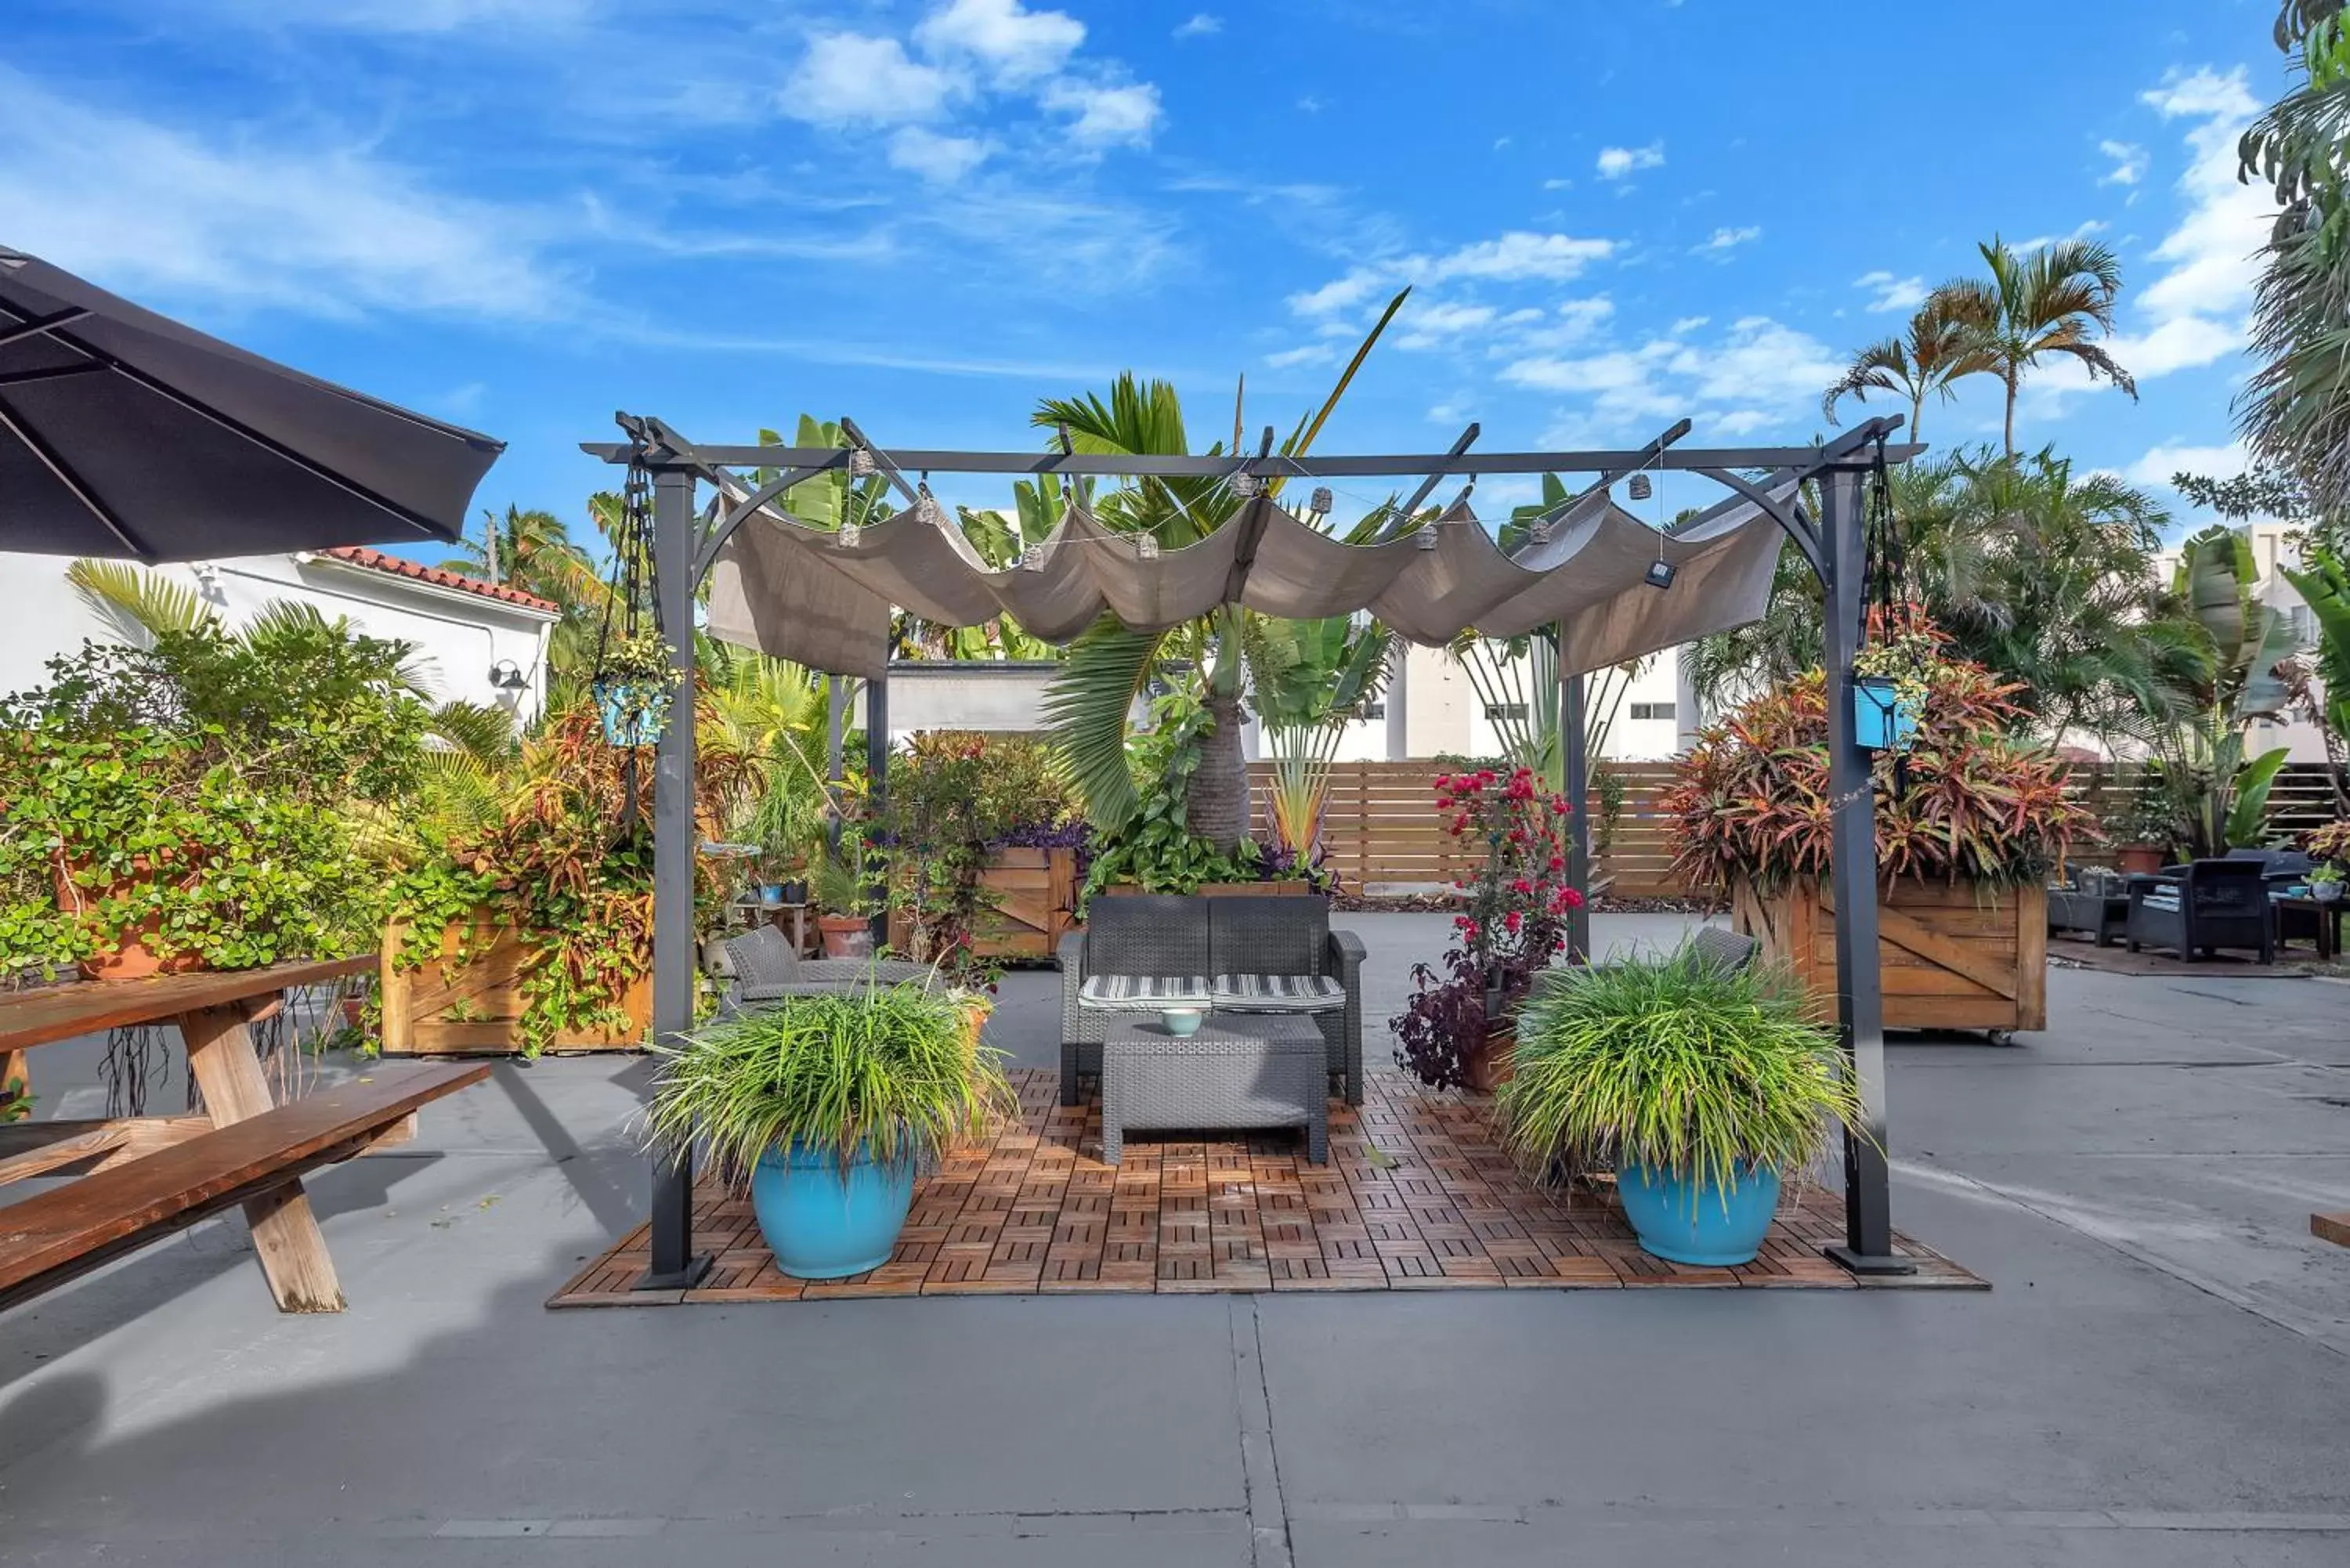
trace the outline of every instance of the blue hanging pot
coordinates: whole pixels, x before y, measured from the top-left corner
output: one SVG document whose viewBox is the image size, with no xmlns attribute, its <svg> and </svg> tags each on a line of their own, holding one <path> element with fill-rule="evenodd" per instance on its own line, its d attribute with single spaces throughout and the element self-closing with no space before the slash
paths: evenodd
<svg viewBox="0 0 2350 1568">
<path fill-rule="evenodd" d="M 1854 680 L 1854 715 L 1856 742 L 1869 750 L 1898 750 L 1904 746 L 1916 730 L 1916 714 L 1900 698 L 1897 682 L 1889 677 L 1859 675 Z"/>
<path fill-rule="evenodd" d="M 672 697 L 666 684 L 600 676 L 591 681 L 591 692 L 598 707 L 606 741 L 612 746 L 627 748 L 650 747 L 657 744 L 665 727 Z"/>
</svg>

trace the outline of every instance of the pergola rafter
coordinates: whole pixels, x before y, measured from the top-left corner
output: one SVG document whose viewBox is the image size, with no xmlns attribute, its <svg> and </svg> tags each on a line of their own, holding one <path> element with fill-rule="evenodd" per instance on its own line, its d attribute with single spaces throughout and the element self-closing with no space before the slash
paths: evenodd
<svg viewBox="0 0 2350 1568">
<path fill-rule="evenodd" d="M 844 418 L 849 447 L 697 445 L 656 418 L 616 415 L 627 441 L 582 444 L 592 457 L 649 470 L 654 485 L 653 554 L 660 617 L 681 681 L 692 678 L 692 611 L 701 580 L 743 548 L 743 528 L 754 523 L 810 535 L 779 503 L 796 483 L 852 466 L 861 452 L 910 504 L 926 493 L 929 474 L 1232 480 L 1420 478 L 1411 504 L 1365 553 L 1392 545 L 1445 476 L 1588 472 L 1594 482 L 1544 516 L 1546 523 L 1586 506 L 1624 476 L 1646 471 L 1687 473 L 1716 482 L 1731 494 L 1661 536 L 1684 540 L 1751 508 L 1795 544 L 1823 586 L 1826 627 L 1839 1033 L 1866 1114 L 1846 1142 L 1846 1242 L 1830 1254 L 1858 1273 L 1908 1272 L 1892 1251 L 1870 756 L 1855 735 L 1853 661 L 1861 642 L 1866 564 L 1864 483 L 1871 473 L 1924 451 L 1890 439 L 1904 423 L 1898 416 L 1875 420 L 1810 446 L 1682 449 L 1687 420 L 1637 450 L 1476 452 L 1474 425 L 1445 453 L 1289 456 L 1271 452 L 1271 432 L 1254 454 L 1205 457 L 1079 452 L 883 450 Z M 691 1027 L 694 985 L 692 777 L 695 742 L 691 702 L 676 702 L 657 753 L 654 1033 L 666 1040 Z M 692 1252 L 691 1149 L 657 1151 L 652 1168 L 651 1265 L 644 1288 L 678 1289 L 696 1282 L 709 1262 Z M 1589 863 L 1582 674 L 1566 674 L 1559 690 L 1569 797 L 1575 800 L 1575 880 L 1586 884 Z M 1264 529 L 1280 509 L 1260 493 L 1232 521 L 1243 528 L 1224 586 L 1224 603 L 1241 599 Z M 886 678 L 870 685 L 868 747 L 886 768 Z M 695 487 L 707 482 L 715 493 L 706 519 L 697 520 Z M 754 485 L 732 471 L 745 469 L 776 474 Z M 1555 566 L 1527 571 L 1575 573 L 1572 553 Z M 1806 484 L 1819 495 L 1816 518 L 1804 502 Z M 932 515 L 942 529 L 956 526 L 941 507 Z M 1116 569 L 1097 554 L 1087 571 Z M 1563 671 L 1569 627 L 1559 623 Z"/>
</svg>

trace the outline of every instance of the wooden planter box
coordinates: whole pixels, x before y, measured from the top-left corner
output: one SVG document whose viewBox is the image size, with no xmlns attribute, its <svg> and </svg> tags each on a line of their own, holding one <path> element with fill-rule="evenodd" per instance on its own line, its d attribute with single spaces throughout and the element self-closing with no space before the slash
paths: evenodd
<svg viewBox="0 0 2350 1568">
<path fill-rule="evenodd" d="M 453 922 L 443 931 L 441 959 L 410 969 L 396 969 L 394 961 L 405 940 L 407 927 L 396 920 L 388 927 L 380 957 L 382 1022 L 383 1055 L 510 1054 L 523 1050 L 518 1023 L 525 1005 L 518 980 L 525 952 L 512 929 L 501 928 L 491 935 L 491 921 L 485 917 L 473 927 L 473 956 L 452 977 L 443 961 L 456 954 L 463 928 Z M 631 1022 L 626 1030 L 558 1035 L 546 1048 L 551 1052 L 630 1049 L 642 1044 L 650 1026 L 652 988 L 650 966 L 621 1002 Z"/>
<path fill-rule="evenodd" d="M 1070 848 L 1007 847 L 992 853 L 980 880 L 993 907 L 982 911 L 974 920 L 973 950 L 978 957 L 1045 960 L 1054 955 L 1060 938 L 1075 922 L 1073 909 L 1076 893 L 1076 852 Z M 889 922 L 890 947 L 901 952 L 908 947 L 909 924 L 902 913 L 892 911 Z"/>
<path fill-rule="evenodd" d="M 2042 1031 L 2046 1023 L 2046 907 L 2042 888 L 1902 883 L 1879 893 L 1879 967 L 1886 1028 Z M 1743 882 L 1731 889 L 1734 929 L 1759 940 L 1763 961 L 1786 962 L 1818 1001 L 1825 1018 L 1835 1017 L 1837 984 L 1833 902 L 1825 887 L 1805 882 L 1767 896 Z"/>
</svg>

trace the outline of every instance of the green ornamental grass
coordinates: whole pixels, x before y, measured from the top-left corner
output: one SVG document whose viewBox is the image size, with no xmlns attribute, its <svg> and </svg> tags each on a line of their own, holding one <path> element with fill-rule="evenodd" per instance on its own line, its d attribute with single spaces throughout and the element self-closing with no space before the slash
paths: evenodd
<svg viewBox="0 0 2350 1568">
<path fill-rule="evenodd" d="M 1782 971 L 1754 967 L 1726 973 L 1685 948 L 1665 958 L 1549 971 L 1519 1012 L 1514 1076 L 1496 1096 L 1506 1144 L 1534 1168 L 1546 1168 L 1555 1157 L 1584 1167 L 1634 1164 L 1727 1188 L 1741 1168 L 1762 1167 L 1785 1174 L 1804 1171 L 1819 1158 L 1833 1128 L 1859 1123 L 1859 1103 L 1842 1068 L 1835 1034 L 1807 1017 L 1805 994 Z"/>
<path fill-rule="evenodd" d="M 674 1147 L 698 1142 L 730 1179 L 742 1183 L 764 1154 L 795 1143 L 837 1156 L 845 1168 L 865 1151 L 880 1163 L 935 1162 L 958 1140 L 983 1136 L 1016 1102 L 1000 1065 L 1002 1054 L 972 1044 L 975 998 L 910 984 L 873 985 L 846 994 L 793 997 L 717 1021 L 673 1047 L 652 1047 L 662 1060 L 646 1121 L 650 1144 Z"/>
</svg>

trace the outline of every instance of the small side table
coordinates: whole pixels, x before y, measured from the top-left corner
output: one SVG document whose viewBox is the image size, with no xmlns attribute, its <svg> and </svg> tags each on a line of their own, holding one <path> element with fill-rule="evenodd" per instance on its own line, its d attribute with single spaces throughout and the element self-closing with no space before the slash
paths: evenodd
<svg viewBox="0 0 2350 1568">
<path fill-rule="evenodd" d="M 2345 909 L 2350 909 L 2350 904 L 2339 899 L 2323 903 L 2306 895 L 2272 896 L 2271 901 L 2276 924 L 2276 939 L 2279 946 L 2306 932 L 2314 936 L 2319 961 L 2331 961 L 2342 952 L 2341 924 Z"/>
<path fill-rule="evenodd" d="M 743 915 L 749 924 L 754 926 L 764 919 L 780 930 L 787 929 L 795 955 L 804 956 L 807 950 L 807 920 L 809 906 L 805 903 L 768 903 L 763 900 L 737 900 L 733 907 Z"/>
<path fill-rule="evenodd" d="M 1120 1163 L 1126 1130 L 1302 1127 L 1306 1134 L 1308 1160 L 1315 1164 L 1327 1164 L 1328 1052 L 1321 1031 L 1309 1016 L 1263 1014 L 1209 1021 L 1191 1036 L 1174 1036 L 1157 1020 L 1119 1019 L 1109 1025 L 1103 1046 L 1101 1084 L 1103 1159 L 1113 1166 Z"/>
</svg>

